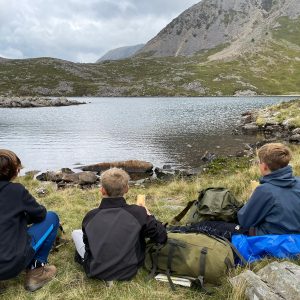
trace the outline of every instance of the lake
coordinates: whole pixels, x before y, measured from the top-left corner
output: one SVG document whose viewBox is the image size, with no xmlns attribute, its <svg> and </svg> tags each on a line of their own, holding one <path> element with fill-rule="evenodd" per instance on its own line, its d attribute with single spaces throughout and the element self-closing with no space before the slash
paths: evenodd
<svg viewBox="0 0 300 300">
<path fill-rule="evenodd" d="M 183 168 L 196 167 L 201 164 L 200 159 L 206 150 L 218 154 L 230 154 L 242 148 L 244 143 L 256 141 L 254 136 L 236 136 L 231 133 L 242 112 L 289 100 L 296 97 L 209 97 L 205 98 L 69 98 L 89 102 L 85 105 L 62 107 L 15 109 L 0 108 L 0 148 L 6 148 L 18 153 L 26 170 L 57 170 L 63 167 L 70 167 L 101 162 L 135 159 L 145 160 L 161 167 L 165 164 Z"/>
</svg>

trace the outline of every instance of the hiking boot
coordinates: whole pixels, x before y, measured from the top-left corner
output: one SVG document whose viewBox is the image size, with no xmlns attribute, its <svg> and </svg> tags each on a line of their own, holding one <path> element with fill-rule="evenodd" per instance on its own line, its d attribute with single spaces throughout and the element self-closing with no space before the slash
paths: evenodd
<svg viewBox="0 0 300 300">
<path fill-rule="evenodd" d="M 25 289 L 32 292 L 42 287 L 48 282 L 52 280 L 55 277 L 56 273 L 56 267 L 52 265 L 47 266 L 47 265 L 36 268 L 28 270 L 26 271 L 25 284 Z"/>
</svg>

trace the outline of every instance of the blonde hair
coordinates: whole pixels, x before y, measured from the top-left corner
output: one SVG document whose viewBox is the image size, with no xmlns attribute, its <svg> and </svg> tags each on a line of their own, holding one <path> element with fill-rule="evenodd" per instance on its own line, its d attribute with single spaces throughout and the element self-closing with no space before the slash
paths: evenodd
<svg viewBox="0 0 300 300">
<path fill-rule="evenodd" d="M 290 149 L 286 146 L 280 143 L 268 143 L 270 144 L 266 144 L 260 148 L 257 152 L 259 159 L 261 163 L 265 163 L 271 171 L 275 171 L 279 169 L 287 166 L 292 158 L 292 154 Z"/>
<path fill-rule="evenodd" d="M 9 150 L 4 149 L 0 149 L 0 180 L 10 181 L 11 180 L 18 175 L 18 173 L 21 168 L 22 167 L 21 162 L 17 155 L 13 152 Z"/>
<path fill-rule="evenodd" d="M 113 197 L 119 197 L 123 196 L 126 191 L 126 189 L 128 186 L 129 181 L 130 177 L 129 177 L 128 173 L 121 169 L 117 168 L 111 168 L 101 174 L 101 184 L 107 193 L 108 196 Z"/>
</svg>

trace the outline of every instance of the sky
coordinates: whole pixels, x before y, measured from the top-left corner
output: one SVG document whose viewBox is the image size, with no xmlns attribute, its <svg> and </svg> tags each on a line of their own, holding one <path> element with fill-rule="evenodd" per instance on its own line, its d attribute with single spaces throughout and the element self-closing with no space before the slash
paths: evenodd
<svg viewBox="0 0 300 300">
<path fill-rule="evenodd" d="M 186 9 L 201 0 L 0 0 L 0 57 L 11 58 L 53 57 L 76 62 L 94 62 L 109 50 L 119 47 L 145 43 L 151 39 L 173 19 Z"/>
</svg>

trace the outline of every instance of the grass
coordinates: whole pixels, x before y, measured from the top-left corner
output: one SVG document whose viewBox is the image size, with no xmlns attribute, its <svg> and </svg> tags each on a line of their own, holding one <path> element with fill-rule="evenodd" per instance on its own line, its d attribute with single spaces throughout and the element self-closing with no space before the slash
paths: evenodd
<svg viewBox="0 0 300 300">
<path fill-rule="evenodd" d="M 23 288 L 24 273 L 14 279 L 0 283 L 5 288 L 1 290 L 1 300 L 13 299 L 17 300 L 24 299 L 146 299 L 227 299 L 244 300 L 243 286 L 233 290 L 228 280 L 229 277 L 225 278 L 221 286 L 212 288 L 214 292 L 211 297 L 199 292 L 184 288 L 178 288 L 175 293 L 171 292 L 168 284 L 160 283 L 155 281 L 145 282 L 145 278 L 147 274 L 145 270 L 140 270 L 137 276 L 132 281 L 116 283 L 114 287 L 109 290 L 102 281 L 88 279 L 81 268 L 73 261 L 74 247 L 71 241 L 69 243 L 50 255 L 50 262 L 56 265 L 58 269 L 58 276 L 43 288 L 33 293 L 26 292 Z M 224 164 L 224 168 L 212 168 L 202 175 L 190 180 L 177 179 L 172 182 L 151 184 L 144 187 L 132 187 L 126 197 L 129 203 L 135 203 L 136 196 L 141 193 L 147 195 L 146 202 L 151 212 L 164 222 L 171 220 L 189 200 L 196 199 L 199 190 L 212 186 L 223 186 L 229 188 L 241 201 L 246 201 L 251 193 L 249 182 L 258 178 L 259 174 L 257 167 L 241 161 L 240 163 L 230 161 L 228 165 L 236 168 L 229 168 L 223 159 L 214 165 Z M 82 219 L 89 210 L 98 206 L 100 201 L 98 189 L 84 190 L 73 188 L 62 190 L 57 190 L 55 184 L 41 183 L 28 176 L 18 178 L 18 181 L 25 185 L 36 198 L 50 210 L 56 211 L 64 225 L 67 238 L 70 238 L 72 230 L 80 228 Z M 300 175 L 300 147 L 293 146 L 294 158 L 292 162 L 295 174 Z M 45 188 L 49 193 L 40 199 L 35 191 L 41 187 Z M 253 266 L 255 271 L 261 268 L 269 261 L 265 260 Z M 243 270 L 240 268 L 232 272 L 231 277 Z"/>
</svg>

